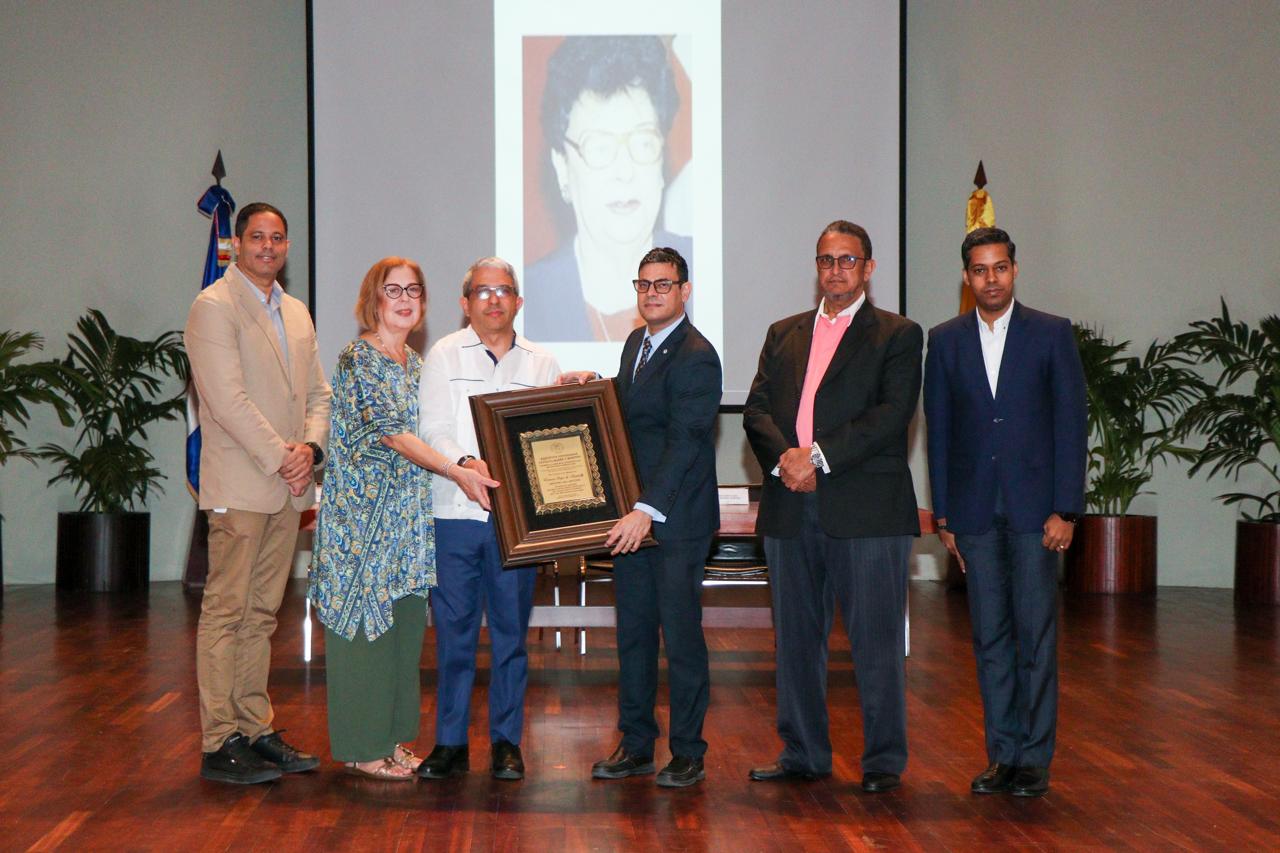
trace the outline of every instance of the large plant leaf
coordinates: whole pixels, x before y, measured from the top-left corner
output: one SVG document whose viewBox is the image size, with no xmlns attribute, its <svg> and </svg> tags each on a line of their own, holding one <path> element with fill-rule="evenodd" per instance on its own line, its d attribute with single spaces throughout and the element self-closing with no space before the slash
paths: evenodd
<svg viewBox="0 0 1280 853">
<path fill-rule="evenodd" d="M 1155 463 L 1170 458 L 1193 459 L 1196 451 L 1182 443 L 1185 412 L 1208 393 L 1210 388 L 1194 369 L 1195 359 L 1188 347 L 1176 341 L 1150 343 L 1142 357 L 1126 355 L 1130 341 L 1112 342 L 1095 330 L 1077 324 L 1075 331 L 1085 377 L 1088 412 L 1090 480 L 1085 502 L 1092 511 L 1108 514 L 1124 514 L 1154 475 Z"/>
<path fill-rule="evenodd" d="M 186 406 L 183 390 L 190 371 L 179 332 L 168 331 L 149 341 L 118 334 L 100 311 L 93 309 L 78 320 L 74 331 L 68 335 L 68 354 L 58 365 L 58 387 L 77 413 L 76 442 L 71 448 L 52 443 L 42 446 L 35 454 L 54 463 L 58 471 L 49 484 L 64 481 L 74 483 L 83 510 L 112 512 L 130 509 L 161 489 L 162 472 L 155 466 L 153 456 L 142 443 L 147 439 L 147 428 L 158 421 L 179 419 Z M 165 395 L 165 389 L 176 378 L 182 382 L 177 394 Z"/>
<path fill-rule="evenodd" d="M 58 393 L 59 370 L 56 363 L 45 361 L 29 363 L 18 363 L 18 359 L 43 347 L 42 337 L 32 332 L 21 333 L 6 331 L 0 333 L 0 466 L 10 458 L 33 459 L 35 455 L 17 434 L 17 430 L 28 426 L 34 405 L 51 405 L 64 427 L 72 424 L 67 404 Z"/>
<path fill-rule="evenodd" d="M 1260 319 L 1257 329 L 1232 318 L 1224 299 L 1219 317 L 1190 323 L 1192 329 L 1175 339 L 1189 353 L 1221 368 L 1210 392 L 1189 409 L 1184 420 L 1185 432 L 1201 434 L 1205 441 L 1188 473 L 1193 476 L 1206 469 L 1208 476 L 1224 475 L 1238 481 L 1244 470 L 1261 469 L 1280 487 L 1280 316 L 1270 315 Z M 1280 488 L 1265 494 L 1234 492 L 1218 497 L 1228 505 L 1257 504 L 1259 515 L 1251 520 L 1274 520 L 1280 504 Z"/>
</svg>

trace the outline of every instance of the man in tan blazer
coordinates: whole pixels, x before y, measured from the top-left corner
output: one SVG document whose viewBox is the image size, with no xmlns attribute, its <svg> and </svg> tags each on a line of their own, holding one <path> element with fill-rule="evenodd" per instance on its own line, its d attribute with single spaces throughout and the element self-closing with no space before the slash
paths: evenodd
<svg viewBox="0 0 1280 853">
<path fill-rule="evenodd" d="M 291 567 L 301 511 L 314 503 L 313 466 L 320 463 L 328 431 L 331 393 L 320 368 L 314 327 L 305 304 L 283 292 L 276 279 L 288 256 L 287 222 L 279 209 L 257 202 L 238 212 L 232 242 L 237 258 L 223 277 L 202 291 L 191 308 L 185 330 L 185 341 L 200 402 L 199 417 L 202 435 L 199 506 L 209 517 L 209 567 L 197 637 L 197 664 L 202 732 L 202 778 L 247 785 L 277 778 L 283 773 L 315 769 L 319 760 L 286 744 L 273 726 L 273 712 L 267 692 L 271 637 Z"/>
</svg>

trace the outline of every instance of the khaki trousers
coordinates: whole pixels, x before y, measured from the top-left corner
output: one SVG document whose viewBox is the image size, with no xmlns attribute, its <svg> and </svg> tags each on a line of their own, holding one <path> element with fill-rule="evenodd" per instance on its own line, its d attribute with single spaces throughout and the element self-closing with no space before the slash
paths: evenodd
<svg viewBox="0 0 1280 853">
<path fill-rule="evenodd" d="M 277 625 L 276 617 L 291 570 L 298 533 L 299 512 L 289 504 L 274 515 L 233 509 L 222 513 L 209 511 L 209 566 L 197 636 L 197 677 L 199 686 L 203 752 L 215 752 L 227 738 L 239 732 L 253 740 L 272 731 L 273 713 L 267 690 L 270 661 L 270 638 Z"/>
</svg>

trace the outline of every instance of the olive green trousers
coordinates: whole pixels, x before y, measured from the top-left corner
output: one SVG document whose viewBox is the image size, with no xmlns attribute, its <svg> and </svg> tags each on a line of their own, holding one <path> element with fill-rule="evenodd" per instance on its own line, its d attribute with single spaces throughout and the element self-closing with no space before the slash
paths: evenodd
<svg viewBox="0 0 1280 853">
<path fill-rule="evenodd" d="M 347 640 L 325 627 L 325 641 L 328 717 L 331 754 L 335 760 L 345 762 L 367 762 L 392 755 L 396 744 L 412 744 L 418 738 L 421 706 L 420 665 L 426 624 L 427 598 L 410 595 L 393 602 L 392 628 L 370 643 L 361 628 L 353 640 Z"/>
</svg>

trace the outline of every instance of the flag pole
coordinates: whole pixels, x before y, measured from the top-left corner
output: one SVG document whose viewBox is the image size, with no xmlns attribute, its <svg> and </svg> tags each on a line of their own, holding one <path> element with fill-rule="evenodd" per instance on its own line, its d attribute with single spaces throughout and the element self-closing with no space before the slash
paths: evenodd
<svg viewBox="0 0 1280 853">
<path fill-rule="evenodd" d="M 221 150 L 218 149 L 211 171 L 215 183 L 209 187 L 197 202 L 199 212 L 211 220 L 210 232 L 201 287 L 202 290 L 221 278 L 231 260 L 231 216 L 235 209 L 234 199 L 221 184 L 226 172 Z M 183 589 L 203 588 L 208 574 L 208 524 L 206 515 L 196 506 L 186 564 L 183 575 Z M 199 402 L 194 383 L 189 381 L 187 393 L 187 416 L 188 430 L 186 452 L 187 487 L 192 496 L 198 503 L 201 436 L 199 425 Z"/>
</svg>

